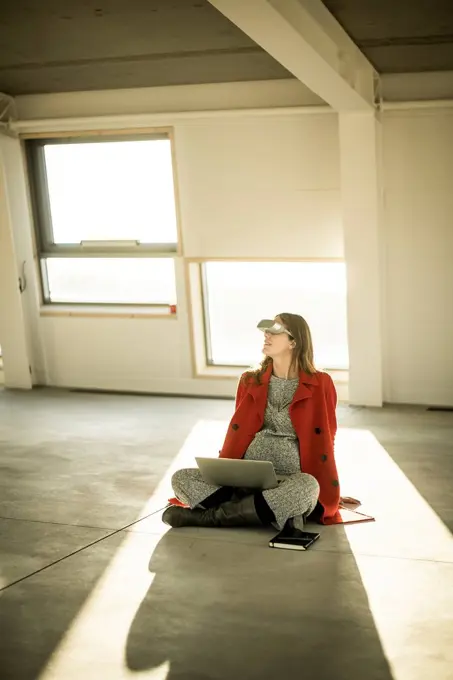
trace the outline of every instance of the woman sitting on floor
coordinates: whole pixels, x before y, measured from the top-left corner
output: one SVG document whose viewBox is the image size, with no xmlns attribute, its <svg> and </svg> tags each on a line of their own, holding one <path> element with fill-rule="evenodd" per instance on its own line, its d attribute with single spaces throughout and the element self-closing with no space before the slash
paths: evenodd
<svg viewBox="0 0 453 680">
<path fill-rule="evenodd" d="M 273 524 L 282 529 L 288 520 L 292 520 L 296 527 L 301 528 L 308 516 L 324 524 L 334 524 L 342 521 L 338 511 L 340 500 L 339 483 L 334 456 L 334 440 L 337 428 L 335 411 L 337 399 L 335 387 L 330 376 L 314 368 L 312 338 L 307 322 L 300 315 L 285 313 L 276 317 L 274 321 L 263 321 L 257 327 L 264 331 L 265 339 L 263 351 L 265 357 L 259 369 L 243 373 L 237 391 L 235 413 L 230 423 L 220 457 L 264 461 L 271 461 L 278 476 L 283 478 L 278 487 L 255 493 L 251 490 L 212 486 L 204 481 L 198 469 L 181 469 L 172 476 L 173 489 L 178 499 L 190 508 L 171 506 L 163 513 L 163 521 L 173 527 L 193 526 L 208 527 L 223 527 Z"/>
</svg>

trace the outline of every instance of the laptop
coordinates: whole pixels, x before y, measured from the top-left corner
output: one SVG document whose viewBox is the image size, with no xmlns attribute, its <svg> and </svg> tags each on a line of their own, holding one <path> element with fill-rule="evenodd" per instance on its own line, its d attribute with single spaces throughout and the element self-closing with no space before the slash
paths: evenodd
<svg viewBox="0 0 453 680">
<path fill-rule="evenodd" d="M 272 462 L 268 461 L 258 461 L 238 459 L 216 458 L 197 457 L 196 461 L 204 481 L 212 485 L 263 490 L 274 488 L 278 486 L 278 479 Z"/>
</svg>

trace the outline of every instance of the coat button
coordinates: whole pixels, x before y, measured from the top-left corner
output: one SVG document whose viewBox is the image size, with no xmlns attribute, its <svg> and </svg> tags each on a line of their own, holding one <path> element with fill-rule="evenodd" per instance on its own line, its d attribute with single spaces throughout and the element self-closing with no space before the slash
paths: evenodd
<svg viewBox="0 0 453 680">
<path fill-rule="evenodd" d="M 334 487 L 338 487 L 339 485 L 339 481 L 337 479 L 333 479 L 335 480 L 332 480 L 332 484 Z"/>
<path fill-rule="evenodd" d="M 239 429 L 239 425 L 235 423 L 236 424 L 232 424 L 232 428 L 235 432 L 236 431 Z"/>
<path fill-rule="evenodd" d="M 317 435 L 321 434 L 322 430 L 321 432 L 321 428 L 317 427 L 315 428 L 315 432 Z"/>
<path fill-rule="evenodd" d="M 321 460 L 322 462 L 326 462 L 328 456 L 326 454 L 322 454 L 321 456 Z"/>
</svg>

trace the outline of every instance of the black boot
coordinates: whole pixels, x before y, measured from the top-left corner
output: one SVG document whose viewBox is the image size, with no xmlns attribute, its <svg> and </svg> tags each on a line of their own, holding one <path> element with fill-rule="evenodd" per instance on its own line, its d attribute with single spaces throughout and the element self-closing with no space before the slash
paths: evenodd
<svg viewBox="0 0 453 680">
<path fill-rule="evenodd" d="M 208 527 L 262 526 L 262 523 L 256 511 L 255 504 L 253 496 L 248 496 L 238 500 L 228 501 L 215 508 L 211 508 L 206 510 L 195 508 L 197 509 L 191 510 L 175 506 L 169 507 L 163 514 L 162 518 L 163 522 L 175 528 L 187 526 Z"/>
<path fill-rule="evenodd" d="M 233 495 L 235 490 L 231 487 L 221 487 L 212 494 L 200 503 L 200 507 L 206 510 L 215 507 L 217 507 L 223 503 L 227 502 L 233 499 Z"/>
</svg>

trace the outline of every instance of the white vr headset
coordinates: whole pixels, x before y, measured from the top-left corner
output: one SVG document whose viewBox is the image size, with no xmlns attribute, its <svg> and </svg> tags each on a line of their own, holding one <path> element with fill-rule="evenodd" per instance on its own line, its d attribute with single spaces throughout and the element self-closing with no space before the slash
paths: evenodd
<svg viewBox="0 0 453 680">
<path fill-rule="evenodd" d="M 269 333 L 275 335 L 285 333 L 291 335 L 289 331 L 281 324 L 274 320 L 264 319 L 258 323 L 257 327 L 260 331 Z"/>
</svg>

